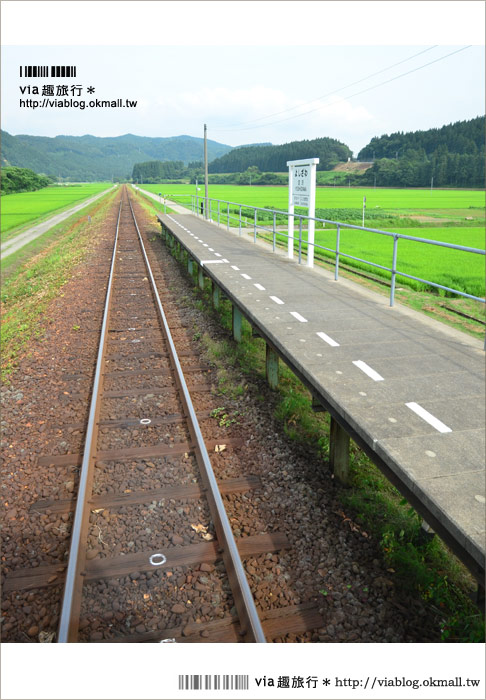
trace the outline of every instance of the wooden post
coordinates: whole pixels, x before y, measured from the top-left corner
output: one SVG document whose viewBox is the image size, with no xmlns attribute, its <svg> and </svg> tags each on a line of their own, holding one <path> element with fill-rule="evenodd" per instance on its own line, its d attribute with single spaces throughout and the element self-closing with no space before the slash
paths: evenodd
<svg viewBox="0 0 486 700">
<path fill-rule="evenodd" d="M 212 281 L 212 303 L 215 310 L 219 309 L 221 296 L 220 293 L 220 289 L 213 279 Z"/>
<path fill-rule="evenodd" d="M 350 463 L 349 448 L 349 444 L 350 440 L 349 436 L 339 423 L 331 416 L 330 435 L 330 441 L 329 462 L 335 476 L 343 485 L 349 485 L 349 467 Z"/>
<path fill-rule="evenodd" d="M 232 308 L 232 325 L 233 337 L 236 342 L 241 342 L 242 336 L 242 316 L 241 312 L 237 306 L 233 305 Z"/>
<path fill-rule="evenodd" d="M 279 358 L 276 352 L 266 343 L 266 375 L 267 381 L 269 385 L 272 390 L 276 390 L 278 388 L 279 380 Z"/>
</svg>

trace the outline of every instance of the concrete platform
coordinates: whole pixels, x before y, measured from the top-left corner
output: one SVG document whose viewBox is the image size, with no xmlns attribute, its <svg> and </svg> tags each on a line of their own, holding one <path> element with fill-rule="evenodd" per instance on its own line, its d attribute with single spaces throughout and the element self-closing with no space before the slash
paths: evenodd
<svg viewBox="0 0 486 700">
<path fill-rule="evenodd" d="M 162 227 L 174 237 L 287 365 L 293 370 L 337 423 L 362 448 L 460 558 L 483 585 L 485 553 L 485 413 L 484 350 L 481 342 L 405 307 L 389 307 L 388 300 L 347 280 L 336 281 L 328 272 L 303 266 L 253 240 L 188 213 L 158 216 Z"/>
</svg>

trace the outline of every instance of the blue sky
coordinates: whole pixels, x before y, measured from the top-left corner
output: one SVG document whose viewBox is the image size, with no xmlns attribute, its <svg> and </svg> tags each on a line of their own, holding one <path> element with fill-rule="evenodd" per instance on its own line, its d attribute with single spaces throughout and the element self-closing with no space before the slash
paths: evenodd
<svg viewBox="0 0 486 700">
<path fill-rule="evenodd" d="M 31 33 L 22 14 L 22 31 L 16 31 L 20 16 L 13 13 L 4 40 L 2 68 L 2 126 L 7 132 L 51 136 L 59 134 L 113 136 L 129 133 L 145 136 L 202 135 L 205 121 L 211 139 L 232 145 L 266 141 L 276 143 L 327 136 L 342 140 L 356 153 L 374 136 L 392 132 L 426 129 L 484 114 L 484 46 L 477 45 L 477 18 L 484 13 L 483 3 L 434 3 L 420 2 L 340 3 L 340 12 L 330 3 L 231 2 L 227 3 L 135 3 L 146 21 L 141 27 L 127 18 L 114 30 L 107 15 L 106 24 L 113 32 L 103 32 L 103 5 L 114 7 L 113 3 L 83 2 L 85 23 L 73 24 L 71 15 L 57 16 L 57 26 L 46 22 L 43 33 L 35 32 L 35 7 Z M 99 109 L 51 108 L 34 110 L 19 106 L 21 84 L 42 86 L 47 83 L 96 87 L 94 97 L 106 100 L 125 99 L 138 100 L 136 109 Z M 77 80 L 19 80 L 19 65 L 77 65 Z M 463 8 L 461 13 L 441 15 L 444 27 L 426 10 L 429 5 Z M 313 31 L 293 30 L 291 11 L 305 5 L 304 20 Z M 353 8 L 364 5 L 368 11 L 356 18 L 361 22 L 343 21 L 342 5 Z M 166 40 L 156 45 L 139 41 L 140 31 L 148 43 L 156 38 L 146 22 L 150 19 Z M 117 13 L 133 8 L 133 3 L 117 3 Z M 206 7 L 207 15 L 198 15 L 194 6 Z M 32 38 L 38 45 L 14 45 Z M 410 29 L 420 19 L 419 36 Z M 2 5 L 27 6 L 31 3 L 6 2 Z M 469 29 L 455 18 L 469 18 Z M 169 18 L 168 9 L 174 6 L 179 13 Z M 234 12 L 229 16 L 220 10 L 223 5 Z M 49 7 L 51 3 L 36 2 L 32 5 Z M 181 16 L 181 7 L 194 10 Z M 133 44 L 112 44 L 129 39 Z M 133 30 L 126 35 L 119 27 Z M 382 11 L 391 5 L 395 12 Z"/>
</svg>

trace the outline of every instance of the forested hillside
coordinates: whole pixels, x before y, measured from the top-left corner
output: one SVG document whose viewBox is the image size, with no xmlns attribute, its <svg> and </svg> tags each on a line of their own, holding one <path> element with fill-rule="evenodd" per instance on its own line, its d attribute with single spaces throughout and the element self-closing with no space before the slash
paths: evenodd
<svg viewBox="0 0 486 700">
<path fill-rule="evenodd" d="M 48 186 L 52 181 L 49 177 L 36 173 L 29 169 L 14 167 L 5 167 L 1 169 L 1 194 L 9 194 L 17 192 L 25 192 L 37 190 Z"/>
<path fill-rule="evenodd" d="M 358 153 L 359 160 L 368 161 L 374 160 L 374 165 L 361 177 L 360 182 L 364 184 L 376 184 L 380 186 L 422 187 L 431 185 L 433 177 L 433 187 L 483 187 L 485 182 L 485 117 L 479 117 L 471 120 L 459 122 L 428 130 L 406 133 L 400 132 L 373 138 L 368 145 Z"/>
<path fill-rule="evenodd" d="M 283 145 L 243 147 L 236 148 L 220 158 L 216 158 L 209 166 L 209 173 L 220 173 L 243 172 L 252 166 L 256 166 L 260 171 L 271 172 L 285 172 L 287 168 L 286 161 L 307 158 L 319 157 L 320 161 L 317 170 L 329 170 L 339 162 L 346 161 L 352 154 L 351 150 L 344 144 L 334 139 L 325 138 L 311 140 L 295 141 Z"/>
<path fill-rule="evenodd" d="M 132 173 L 132 180 L 140 184 L 180 182 L 182 180 L 195 184 L 197 180 L 201 184 L 204 179 L 204 163 L 200 161 L 189 163 L 186 167 L 182 161 L 148 161 L 135 164 Z M 250 166 L 245 172 L 237 173 L 209 174 L 209 183 L 212 184 L 265 185 L 287 184 L 289 177 L 285 174 L 269 172 L 261 173 L 258 167 Z"/>
<path fill-rule="evenodd" d="M 164 161 L 153 160 L 145 162 L 137 163 L 133 166 L 132 176 L 132 181 L 142 183 L 155 183 L 163 180 L 178 179 L 187 175 L 189 168 L 185 167 L 183 161 Z M 203 164 L 198 162 L 201 172 L 203 171 Z"/>
<path fill-rule="evenodd" d="M 180 161 L 187 162 L 203 159 L 203 139 L 189 136 L 181 136 L 166 138 L 141 137 L 129 134 L 123 136 L 101 138 L 88 135 L 79 137 L 69 136 L 44 137 L 24 135 L 13 136 L 2 130 L 2 165 L 6 165 L 30 168 L 35 171 L 72 181 L 85 181 L 130 179 L 134 164 L 141 161 L 155 160 Z M 222 155 L 231 150 L 231 146 L 208 140 L 208 156 L 209 160 Z"/>
</svg>

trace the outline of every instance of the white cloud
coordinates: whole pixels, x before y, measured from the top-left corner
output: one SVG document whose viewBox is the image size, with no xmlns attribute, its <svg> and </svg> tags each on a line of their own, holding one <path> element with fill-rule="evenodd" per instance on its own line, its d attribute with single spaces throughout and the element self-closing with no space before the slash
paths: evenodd
<svg viewBox="0 0 486 700">
<path fill-rule="evenodd" d="M 201 120 L 205 119 L 216 127 L 230 127 L 259 117 L 263 114 L 288 108 L 290 102 L 282 91 L 258 85 L 245 89 L 232 89 L 224 87 L 209 87 L 198 90 L 181 92 L 168 97 L 157 98 L 157 105 L 168 115 L 176 115 L 186 118 L 192 115 Z"/>
<path fill-rule="evenodd" d="M 256 85 L 246 89 L 219 87 L 209 87 L 193 91 L 188 90 L 156 99 L 156 110 L 166 125 L 173 124 L 173 131 L 182 120 L 187 124 L 190 117 L 195 125 L 207 122 L 210 138 L 235 145 L 261 141 L 280 143 L 290 140 L 330 136 L 342 139 L 342 130 L 346 127 L 357 129 L 368 128 L 374 120 L 373 115 L 362 105 L 354 105 L 349 101 L 339 96 L 320 104 L 316 102 L 305 104 L 294 98 L 290 98 L 284 91 L 262 85 Z"/>
</svg>

